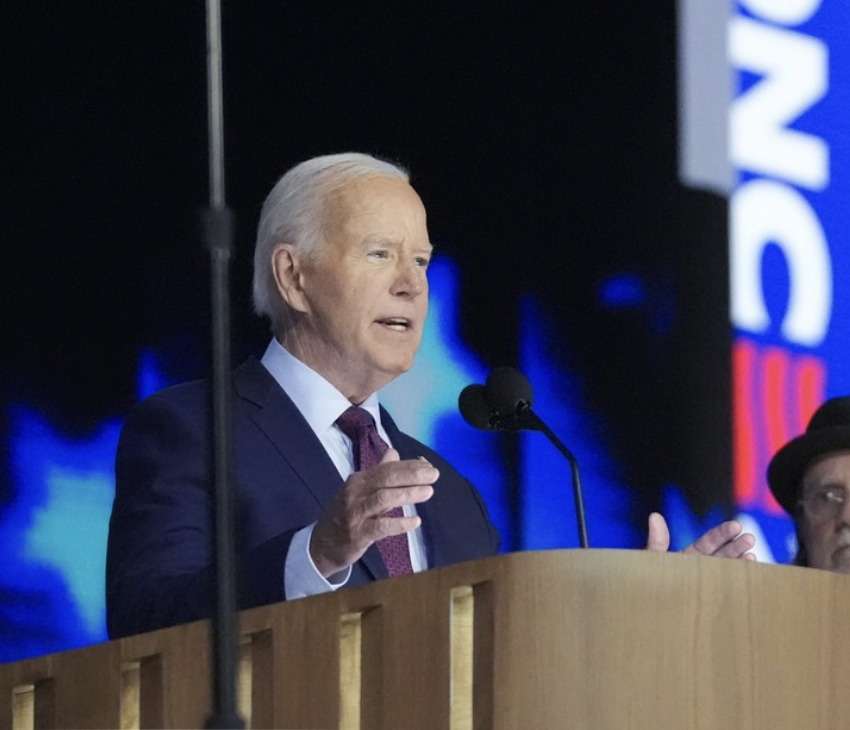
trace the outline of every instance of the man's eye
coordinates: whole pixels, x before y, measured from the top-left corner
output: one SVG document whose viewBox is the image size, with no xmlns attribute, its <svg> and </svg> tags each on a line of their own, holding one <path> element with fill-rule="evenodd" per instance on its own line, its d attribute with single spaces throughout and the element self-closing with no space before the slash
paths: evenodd
<svg viewBox="0 0 850 730">
<path fill-rule="evenodd" d="M 816 493 L 815 498 L 817 501 L 825 503 L 843 503 L 845 498 L 844 492 L 842 490 L 831 489 Z"/>
<path fill-rule="evenodd" d="M 427 268 L 430 262 L 430 257 L 416 257 L 414 260 L 417 267 Z"/>
<path fill-rule="evenodd" d="M 368 255 L 375 258 L 382 259 L 386 259 L 388 256 L 388 251 L 383 249 L 379 249 L 381 250 L 376 250 L 370 251 Z"/>
</svg>

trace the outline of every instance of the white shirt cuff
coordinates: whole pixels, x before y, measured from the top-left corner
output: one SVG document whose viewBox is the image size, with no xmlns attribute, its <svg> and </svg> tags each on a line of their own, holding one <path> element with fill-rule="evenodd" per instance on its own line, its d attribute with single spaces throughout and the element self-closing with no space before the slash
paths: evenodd
<svg viewBox="0 0 850 730">
<path fill-rule="evenodd" d="M 316 522 L 296 532 L 292 538 L 286 558 L 284 569 L 284 586 L 286 599 L 290 600 L 337 590 L 348 582 L 351 574 L 351 566 L 333 576 L 333 582 L 328 580 L 318 571 L 311 557 L 309 549 L 311 536 Z"/>
</svg>

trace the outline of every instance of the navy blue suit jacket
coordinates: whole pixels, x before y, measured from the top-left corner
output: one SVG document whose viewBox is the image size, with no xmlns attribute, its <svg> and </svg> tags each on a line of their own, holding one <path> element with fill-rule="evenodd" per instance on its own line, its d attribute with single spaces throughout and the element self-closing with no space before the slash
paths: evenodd
<svg viewBox="0 0 850 730">
<path fill-rule="evenodd" d="M 107 621 L 110 637 L 114 638 L 211 616 L 213 606 L 211 504 L 207 384 L 199 381 L 171 387 L 146 399 L 130 412 L 122 430 L 116 461 L 116 494 L 110 523 L 107 562 Z M 315 521 L 344 482 L 322 445 L 285 392 L 257 360 L 251 359 L 233 373 L 233 413 L 238 601 L 240 609 L 284 600 L 283 565 L 294 532 Z M 498 550 L 498 534 L 489 519 L 485 505 L 475 488 L 435 452 L 400 431 L 384 410 L 381 421 L 402 460 L 424 456 L 441 471 L 432 499 L 416 507 L 421 516 L 430 568 L 492 555 Z M 352 568 L 350 587 L 388 576 L 386 569 L 374 544 Z"/>
</svg>

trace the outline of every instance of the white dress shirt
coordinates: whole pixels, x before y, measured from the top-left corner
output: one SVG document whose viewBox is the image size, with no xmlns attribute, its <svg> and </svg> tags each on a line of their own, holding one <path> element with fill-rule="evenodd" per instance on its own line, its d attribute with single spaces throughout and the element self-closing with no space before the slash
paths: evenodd
<svg viewBox="0 0 850 730">
<path fill-rule="evenodd" d="M 292 355 L 274 337 L 260 361 L 292 400 L 318 438 L 344 480 L 354 472 L 354 459 L 352 442 L 334 422 L 353 404 L 327 380 Z M 316 568 L 309 551 L 310 540 L 315 523 L 298 530 L 291 542 L 284 566 L 284 579 L 285 595 L 288 600 L 335 590 L 345 585 L 350 577 L 351 567 L 326 580 Z M 421 526 L 415 530 L 407 533 L 412 567 L 415 573 L 427 568 L 427 559 Z M 373 416 L 379 434 L 387 444 L 392 445 L 382 425 L 377 394 L 372 394 L 360 405 Z M 404 515 L 416 515 L 415 505 L 404 505 Z"/>
</svg>

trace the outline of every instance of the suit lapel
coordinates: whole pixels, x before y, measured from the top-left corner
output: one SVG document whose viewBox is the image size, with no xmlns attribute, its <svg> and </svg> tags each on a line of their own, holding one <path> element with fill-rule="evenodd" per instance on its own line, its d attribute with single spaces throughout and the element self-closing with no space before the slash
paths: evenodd
<svg viewBox="0 0 850 730">
<path fill-rule="evenodd" d="M 291 400 L 266 369 L 253 358 L 235 371 L 233 379 L 236 395 L 260 407 L 249 410 L 249 417 L 273 444 L 282 457 L 287 461 L 322 508 L 326 507 L 330 500 L 341 485 L 340 476 L 318 439 Z"/>
<path fill-rule="evenodd" d="M 261 363 L 251 358 L 234 372 L 233 381 L 237 396 L 258 406 L 250 411 L 250 418 L 272 443 L 280 454 L 289 464 L 315 499 L 321 510 L 326 508 L 343 483 L 339 473 L 318 438 L 290 398 Z M 387 577 L 387 571 L 379 552 L 373 544 L 360 559 L 375 578 Z"/>
</svg>

